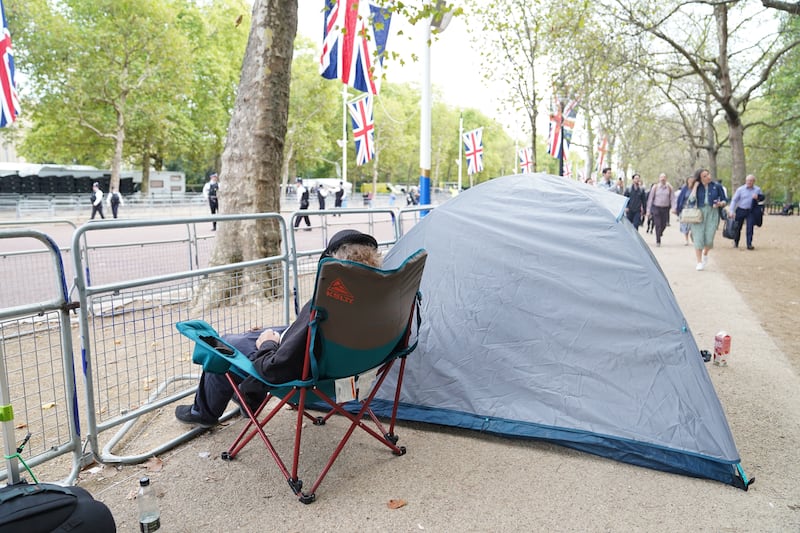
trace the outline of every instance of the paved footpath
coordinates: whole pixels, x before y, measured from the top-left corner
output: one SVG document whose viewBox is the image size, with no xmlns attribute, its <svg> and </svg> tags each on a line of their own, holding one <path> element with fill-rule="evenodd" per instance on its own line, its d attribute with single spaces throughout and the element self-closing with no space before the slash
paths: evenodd
<svg viewBox="0 0 800 533">
<path fill-rule="evenodd" d="M 725 410 L 747 474 L 758 479 L 748 493 L 716 482 L 663 473 L 604 459 L 541 442 L 512 440 L 461 430 L 403 423 L 398 432 L 409 453 L 399 458 L 389 456 L 373 442 L 360 440 L 340 458 L 318 492 L 318 501 L 309 507 L 294 501 L 272 461 L 257 447 L 243 454 L 230 464 L 216 459 L 242 426 L 240 421 L 220 427 L 161 457 L 164 469 L 149 473 L 161 495 L 162 524 L 165 531 L 530 531 L 800 531 L 800 463 L 797 445 L 800 441 L 800 380 L 730 281 L 716 267 L 713 252 L 707 271 L 696 272 L 692 249 L 684 246 L 675 228 L 668 228 L 661 248 L 651 248 L 667 276 L 700 347 L 712 350 L 714 333 L 725 328 L 732 335 L 733 349 L 728 368 L 707 366 Z M 127 498 L 143 468 L 131 465 L 109 475 L 85 479 L 82 483 L 113 509 L 120 531 L 136 531 L 135 501 Z M 386 504 L 391 498 L 407 500 L 407 506 L 391 511 Z M 166 409 L 161 423 L 175 424 Z M 277 429 L 279 439 L 291 437 Z M 655 239 L 642 233 L 649 243 Z"/>
</svg>

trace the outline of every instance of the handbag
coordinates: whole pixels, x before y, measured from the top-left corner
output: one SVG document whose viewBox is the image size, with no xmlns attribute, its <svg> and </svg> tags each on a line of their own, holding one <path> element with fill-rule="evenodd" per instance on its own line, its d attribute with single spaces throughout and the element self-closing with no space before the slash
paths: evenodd
<svg viewBox="0 0 800 533">
<path fill-rule="evenodd" d="M 686 224 L 698 224 L 703 222 L 703 214 L 700 208 L 694 207 L 686 207 L 681 210 L 680 218 L 680 222 Z"/>
<path fill-rule="evenodd" d="M 726 217 L 724 222 L 722 234 L 724 238 L 731 239 L 735 239 L 736 226 L 738 223 L 735 218 L 728 218 Z"/>
</svg>

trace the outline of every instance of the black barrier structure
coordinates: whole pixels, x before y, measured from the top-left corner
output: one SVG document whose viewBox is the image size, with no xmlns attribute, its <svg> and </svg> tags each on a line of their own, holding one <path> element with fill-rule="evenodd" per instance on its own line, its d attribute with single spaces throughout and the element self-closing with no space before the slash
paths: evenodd
<svg viewBox="0 0 800 533">
<path fill-rule="evenodd" d="M 71 456 L 70 472 L 61 483 L 70 484 L 76 479 L 83 462 L 70 319 L 70 310 L 76 306 L 70 302 L 61 253 L 55 242 L 44 233 L 30 229 L 0 229 L 0 239 L 4 244 L 13 241 L 24 242 L 23 247 L 36 249 L 32 252 L 48 259 L 50 264 L 31 269 L 30 255 L 2 256 L 3 289 L 28 286 L 49 287 L 36 298 L 30 296 L 26 302 L 15 302 L 4 293 L 0 310 L 0 408 L 5 449 L 6 468 L 0 472 L 0 477 L 14 483 L 19 481 L 19 459 L 31 468 L 61 456 Z"/>
</svg>

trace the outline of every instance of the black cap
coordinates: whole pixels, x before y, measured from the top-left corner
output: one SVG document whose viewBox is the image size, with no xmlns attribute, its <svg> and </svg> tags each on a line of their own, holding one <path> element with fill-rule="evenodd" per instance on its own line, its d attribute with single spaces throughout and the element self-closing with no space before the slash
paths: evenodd
<svg viewBox="0 0 800 533">
<path fill-rule="evenodd" d="M 336 233 L 330 240 L 327 247 L 319 259 L 330 257 L 344 244 L 362 244 L 370 246 L 376 249 L 378 248 L 378 244 L 376 240 L 373 236 L 359 232 L 360 231 L 349 229 L 351 230 L 342 230 Z"/>
<path fill-rule="evenodd" d="M 218 177 L 218 174 L 216 172 L 212 172 L 209 176 L 209 178 L 216 177 Z"/>
<path fill-rule="evenodd" d="M 99 183 L 98 182 L 94 182 L 93 185 L 93 187 L 99 187 Z"/>
</svg>

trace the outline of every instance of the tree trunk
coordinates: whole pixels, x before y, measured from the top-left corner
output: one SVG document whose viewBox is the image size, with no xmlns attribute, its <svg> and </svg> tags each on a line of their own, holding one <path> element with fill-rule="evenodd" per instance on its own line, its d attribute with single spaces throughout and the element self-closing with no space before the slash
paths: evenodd
<svg viewBox="0 0 800 533">
<path fill-rule="evenodd" d="M 731 117 L 726 114 L 726 119 L 729 129 L 729 139 L 731 151 L 732 164 L 731 185 L 731 190 L 734 191 L 740 186 L 744 184 L 746 173 L 746 165 L 744 143 L 744 128 L 742 124 L 738 113 Z"/>
<path fill-rule="evenodd" d="M 145 153 L 142 157 L 142 178 L 140 186 L 140 192 L 145 196 L 149 191 L 150 164 L 150 157 L 146 154 L 147 150 L 144 150 Z"/>
<path fill-rule="evenodd" d="M 284 145 L 287 128 L 293 45 L 297 27 L 297 0 L 255 0 L 252 15 L 252 24 L 245 53 L 239 85 L 221 162 L 219 198 L 221 214 L 267 213 L 280 211 L 279 187 L 283 166 Z M 217 236 L 210 264 L 219 265 L 277 255 L 280 251 L 280 234 L 275 223 L 263 221 L 223 222 L 218 225 Z M 271 280 L 245 274 L 236 280 L 242 285 L 231 289 L 230 283 L 208 283 L 200 293 L 207 303 L 219 301 L 218 294 L 230 297 L 232 292 L 242 295 L 260 293 L 267 298 L 271 293 Z M 253 291 L 253 283 L 261 285 Z"/>
<path fill-rule="evenodd" d="M 717 75 L 720 87 L 720 103 L 725 115 L 725 119 L 729 129 L 729 138 L 731 150 L 732 164 L 731 184 L 733 190 L 744 183 L 745 171 L 745 159 L 743 135 L 744 131 L 739 111 L 733 97 L 733 85 L 730 72 L 728 44 L 728 4 L 716 4 L 714 8 L 714 14 L 717 26 L 718 44 L 718 60 L 719 70 Z"/>
</svg>

